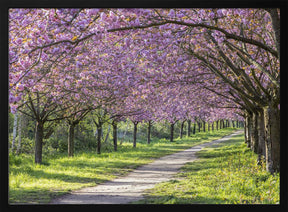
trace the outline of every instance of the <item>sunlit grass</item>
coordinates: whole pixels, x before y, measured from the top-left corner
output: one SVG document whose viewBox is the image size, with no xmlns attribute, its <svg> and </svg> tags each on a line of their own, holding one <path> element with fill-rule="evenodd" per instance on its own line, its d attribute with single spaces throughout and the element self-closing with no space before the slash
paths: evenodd
<svg viewBox="0 0 288 212">
<path fill-rule="evenodd" d="M 151 162 L 155 159 L 165 155 L 174 153 L 188 148 L 192 146 L 219 138 L 230 133 L 235 129 L 228 128 L 222 130 L 206 133 L 199 133 L 189 138 L 177 139 L 173 143 L 167 140 L 163 139 L 158 140 L 154 139 L 150 145 L 143 142 L 137 143 L 137 148 L 133 148 L 131 143 L 125 142 L 119 146 L 117 152 L 107 152 L 103 151 L 102 154 L 96 154 L 96 151 L 82 152 L 76 152 L 74 157 L 67 157 L 67 154 L 59 153 L 52 155 L 43 155 L 43 164 L 39 165 L 35 165 L 33 155 L 22 154 L 18 156 L 10 155 L 9 158 L 9 203 L 48 203 L 51 199 L 74 190 L 84 187 L 94 186 L 107 180 L 110 180 L 118 176 L 122 176 L 139 166 Z"/>
<path fill-rule="evenodd" d="M 279 204 L 280 196 L 280 180 L 279 173 L 273 176 L 265 170 L 265 164 L 257 165 L 257 155 L 247 148 L 244 142 L 243 134 L 235 136 L 229 140 L 205 149 L 197 153 L 200 160 L 187 164 L 182 168 L 182 172 L 178 175 L 179 179 L 159 184 L 148 192 L 146 199 L 136 203 L 165 204 L 253 204 Z"/>
</svg>

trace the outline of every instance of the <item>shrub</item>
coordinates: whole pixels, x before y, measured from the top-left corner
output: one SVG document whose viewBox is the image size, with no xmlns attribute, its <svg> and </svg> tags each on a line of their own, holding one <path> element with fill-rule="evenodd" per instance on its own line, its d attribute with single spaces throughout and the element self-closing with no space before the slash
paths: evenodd
<svg viewBox="0 0 288 212">
<path fill-rule="evenodd" d="M 21 153 L 25 153 L 29 154 L 34 153 L 34 143 L 35 143 L 33 139 L 30 139 L 25 137 L 21 139 Z"/>
<path fill-rule="evenodd" d="M 21 165 L 22 161 L 20 156 L 15 155 L 11 153 L 9 155 L 9 163 L 10 167 L 12 165 L 18 166 Z"/>
<path fill-rule="evenodd" d="M 66 139 L 60 138 L 59 140 L 58 138 L 59 147 L 59 151 L 62 152 L 67 152 L 68 148 L 67 141 L 67 137 Z"/>
</svg>

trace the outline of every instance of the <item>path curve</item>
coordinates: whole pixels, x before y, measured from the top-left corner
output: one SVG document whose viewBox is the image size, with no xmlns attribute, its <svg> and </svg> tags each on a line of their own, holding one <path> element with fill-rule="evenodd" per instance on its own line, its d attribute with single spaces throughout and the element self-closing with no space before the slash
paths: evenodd
<svg viewBox="0 0 288 212">
<path fill-rule="evenodd" d="M 220 139 L 216 140 L 192 147 L 183 151 L 162 157 L 149 164 L 139 167 L 127 175 L 104 183 L 94 187 L 89 187 L 74 191 L 69 194 L 63 196 L 56 199 L 52 200 L 50 204 L 126 204 L 130 202 L 137 201 L 144 198 L 143 194 L 146 189 L 151 189 L 158 183 L 171 180 L 181 167 L 188 162 L 191 162 L 197 159 L 195 153 L 199 151 L 204 147 L 227 140 L 232 136 L 242 133 L 242 129 Z"/>
</svg>

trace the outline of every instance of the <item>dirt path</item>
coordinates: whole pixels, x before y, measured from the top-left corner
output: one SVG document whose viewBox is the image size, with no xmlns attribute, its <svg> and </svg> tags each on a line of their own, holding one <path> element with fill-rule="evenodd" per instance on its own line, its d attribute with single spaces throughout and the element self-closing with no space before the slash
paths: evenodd
<svg viewBox="0 0 288 212">
<path fill-rule="evenodd" d="M 104 183 L 94 187 L 90 187 L 71 192 L 71 194 L 65 195 L 59 198 L 52 200 L 50 204 L 126 204 L 130 202 L 139 200 L 144 198 L 142 195 L 144 190 L 152 188 L 158 183 L 173 179 L 173 177 L 185 163 L 194 161 L 196 158 L 195 153 L 204 147 L 227 140 L 232 136 L 243 132 L 239 130 L 229 135 L 217 140 L 192 147 L 192 148 L 176 153 L 162 157 L 149 164 L 140 167 L 131 172 L 127 176 L 118 178 Z"/>
</svg>

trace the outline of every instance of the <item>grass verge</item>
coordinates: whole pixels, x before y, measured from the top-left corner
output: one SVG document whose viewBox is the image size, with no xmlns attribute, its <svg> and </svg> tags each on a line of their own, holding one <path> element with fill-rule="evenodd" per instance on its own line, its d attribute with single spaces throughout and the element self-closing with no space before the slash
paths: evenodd
<svg viewBox="0 0 288 212">
<path fill-rule="evenodd" d="M 52 199 L 56 197 L 84 187 L 94 186 L 98 184 L 125 174 L 139 166 L 151 162 L 155 159 L 165 155 L 174 153 L 202 143 L 217 139 L 231 133 L 236 129 L 228 128 L 218 131 L 210 132 L 201 132 L 188 138 L 176 139 L 174 143 L 164 139 L 155 139 L 149 145 L 144 143 L 138 143 L 137 148 L 133 148 L 131 143 L 124 143 L 118 147 L 118 152 L 104 152 L 99 155 L 94 151 L 76 152 L 74 157 L 69 157 L 65 154 L 44 155 L 43 160 L 43 164 L 39 165 L 34 164 L 34 159 L 33 155 L 24 154 L 17 156 L 13 155 L 9 155 L 9 203 L 13 204 L 30 203 L 28 204 L 47 203 Z"/>
<path fill-rule="evenodd" d="M 280 196 L 280 179 L 279 174 L 272 175 L 265 170 L 265 164 L 257 165 L 257 155 L 247 148 L 244 142 L 243 133 L 232 137 L 228 140 L 204 149 L 196 153 L 200 160 L 186 164 L 178 175 L 176 179 L 156 185 L 153 189 L 150 189 L 146 195 L 146 199 L 136 202 L 143 204 L 279 204 Z"/>
</svg>

